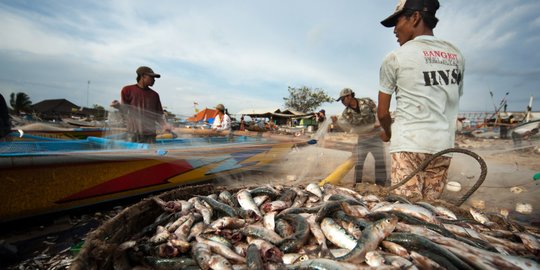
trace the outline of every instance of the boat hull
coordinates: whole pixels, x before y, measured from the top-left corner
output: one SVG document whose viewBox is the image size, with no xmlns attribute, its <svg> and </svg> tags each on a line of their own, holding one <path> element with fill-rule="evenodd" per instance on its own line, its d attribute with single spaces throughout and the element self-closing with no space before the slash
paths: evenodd
<svg viewBox="0 0 540 270">
<path fill-rule="evenodd" d="M 225 144 L 208 147 L 164 148 L 140 149 L 120 151 L 63 152 L 51 154 L 16 155 L 0 157 L 0 168 L 2 172 L 0 178 L 0 206 L 0 222 L 54 212 L 170 189 L 177 186 L 202 182 L 222 176 L 256 169 L 280 158 L 294 146 L 295 142 L 276 142 L 272 143 L 246 143 L 238 145 Z"/>
</svg>

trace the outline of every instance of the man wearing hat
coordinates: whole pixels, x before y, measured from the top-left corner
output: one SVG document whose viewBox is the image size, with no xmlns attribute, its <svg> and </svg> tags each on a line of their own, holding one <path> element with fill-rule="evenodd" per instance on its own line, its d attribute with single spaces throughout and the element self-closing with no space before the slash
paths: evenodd
<svg viewBox="0 0 540 270">
<path fill-rule="evenodd" d="M 375 161 L 375 184 L 385 187 L 387 179 L 386 166 L 384 150 L 384 146 L 379 137 L 379 130 L 376 121 L 376 105 L 371 98 L 356 98 L 352 89 L 348 88 L 343 88 L 340 93 L 340 97 L 335 101 L 341 101 L 345 108 L 340 117 L 332 116 L 332 121 L 344 131 L 353 133 L 358 135 L 356 151 L 355 179 L 356 185 L 362 182 L 365 159 L 370 152 L 373 156 Z"/>
<path fill-rule="evenodd" d="M 378 117 L 383 130 L 380 135 L 383 141 L 390 141 L 391 165 L 391 184 L 397 184 L 415 170 L 425 159 L 442 150 L 454 147 L 454 142 L 459 100 L 463 92 L 464 59 L 459 49 L 450 43 L 434 37 L 433 31 L 438 21 L 435 15 L 440 3 L 436 0 L 400 0 L 393 14 L 381 22 L 382 26 L 394 28 L 394 33 L 400 46 L 386 56 L 380 69 L 380 81 Z M 446 183 L 451 157 L 442 156 L 433 160 L 424 171 L 417 174 L 408 182 L 395 190 L 398 194 L 426 199 L 438 199 L 442 193 Z M 389 112 L 391 97 L 395 94 L 397 103 L 393 123 Z"/>
<path fill-rule="evenodd" d="M 215 116 L 214 121 L 212 125 L 212 129 L 217 130 L 215 131 L 230 130 L 231 128 L 231 119 L 228 113 L 223 104 L 219 104 L 214 108 L 218 110 L 218 114 Z"/>
<path fill-rule="evenodd" d="M 314 113 L 315 118 L 317 123 L 317 129 L 321 128 L 322 125 L 326 119 L 325 111 L 326 110 L 322 109 L 317 113 Z"/>
<path fill-rule="evenodd" d="M 163 110 L 160 99 L 159 94 L 149 87 L 154 85 L 155 78 L 160 78 L 160 74 L 156 74 L 150 67 L 142 66 L 136 69 L 136 78 L 137 84 L 129 85 L 122 88 L 121 93 L 121 99 L 122 107 L 117 101 L 113 101 L 112 106 L 121 110 L 126 115 L 127 129 L 132 142 L 147 143 L 154 143 L 156 138 L 156 129 L 160 128 L 155 124 L 159 124 L 165 130 L 171 130 L 171 126 L 166 122 L 163 116 Z"/>
</svg>

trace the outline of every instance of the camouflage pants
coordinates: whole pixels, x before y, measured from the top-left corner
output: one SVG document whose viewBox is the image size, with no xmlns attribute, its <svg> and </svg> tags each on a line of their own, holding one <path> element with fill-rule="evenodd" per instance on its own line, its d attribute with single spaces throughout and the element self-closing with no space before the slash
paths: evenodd
<svg viewBox="0 0 540 270">
<path fill-rule="evenodd" d="M 430 162 L 427 168 L 413 176 L 408 182 L 394 190 L 395 194 L 411 197 L 418 197 L 430 200 L 438 199 L 441 195 L 447 182 L 448 169 L 452 158 L 444 156 L 439 156 Z M 393 186 L 404 179 L 415 170 L 427 158 L 429 158 L 432 154 L 408 152 L 391 153 L 391 181 Z"/>
</svg>

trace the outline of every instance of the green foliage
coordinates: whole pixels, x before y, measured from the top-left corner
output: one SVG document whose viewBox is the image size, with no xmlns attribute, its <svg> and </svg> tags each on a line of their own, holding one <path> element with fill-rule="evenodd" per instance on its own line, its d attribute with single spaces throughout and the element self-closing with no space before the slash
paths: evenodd
<svg viewBox="0 0 540 270">
<path fill-rule="evenodd" d="M 14 93 L 12 92 L 10 95 L 10 105 L 14 112 L 18 115 L 22 112 L 30 112 L 32 103 L 29 97 L 26 93 L 22 92 Z"/>
<path fill-rule="evenodd" d="M 96 110 L 96 114 L 95 116 L 97 120 L 101 120 L 105 119 L 106 115 L 106 111 L 104 107 L 100 105 L 96 104 L 94 104 L 92 108 Z"/>
<path fill-rule="evenodd" d="M 305 113 L 313 112 L 325 102 L 331 103 L 335 100 L 331 97 L 322 89 L 317 88 L 312 90 L 311 88 L 304 86 L 300 88 L 294 88 L 289 86 L 288 89 L 289 93 L 289 97 L 283 98 L 285 101 L 285 107 L 290 108 L 297 111 Z"/>
</svg>

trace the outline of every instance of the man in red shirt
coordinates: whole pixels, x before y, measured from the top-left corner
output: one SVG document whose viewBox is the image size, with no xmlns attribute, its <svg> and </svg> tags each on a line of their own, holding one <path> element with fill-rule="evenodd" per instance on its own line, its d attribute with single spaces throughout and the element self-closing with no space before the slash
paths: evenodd
<svg viewBox="0 0 540 270">
<path fill-rule="evenodd" d="M 152 69 L 145 66 L 141 66 L 136 70 L 137 78 L 137 84 L 125 86 L 121 91 L 121 99 L 122 107 L 117 101 L 113 101 L 112 106 L 121 110 L 126 117 L 127 129 L 132 142 L 147 143 L 154 143 L 156 138 L 156 131 L 159 127 L 155 124 L 159 124 L 165 130 L 171 130 L 171 126 L 163 119 L 163 110 L 160 99 L 159 94 L 149 87 L 154 85 L 155 78 L 160 78 L 160 74 L 154 73 Z"/>
</svg>

